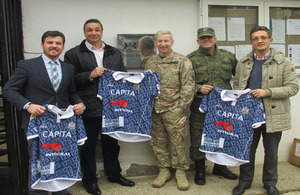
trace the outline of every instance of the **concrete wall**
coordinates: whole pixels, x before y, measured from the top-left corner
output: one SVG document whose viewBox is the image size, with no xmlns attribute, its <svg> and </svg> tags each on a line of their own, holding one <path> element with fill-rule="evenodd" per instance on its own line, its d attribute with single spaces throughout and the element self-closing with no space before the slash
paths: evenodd
<svg viewBox="0 0 300 195">
<path fill-rule="evenodd" d="M 106 43 L 117 46 L 117 34 L 133 33 L 131 34 L 155 33 L 159 30 L 170 30 L 173 34 L 175 42 L 173 48 L 173 50 L 185 55 L 198 48 L 196 41 L 196 32 L 198 28 L 199 21 L 198 0 L 89 0 L 23 0 L 22 5 L 23 18 L 24 46 L 25 58 L 37 57 L 42 51 L 40 47 L 40 36 L 47 30 L 58 30 L 63 32 L 67 38 L 65 47 L 65 51 L 79 44 L 84 38 L 82 26 L 87 19 L 96 18 L 100 20 L 104 26 L 104 34 L 103 39 Z M 126 143 L 120 142 L 121 147 L 120 160 L 124 172 L 134 163 L 141 165 L 155 165 L 155 159 L 149 142 L 137 143 Z M 292 117 L 293 129 L 283 133 L 279 151 L 279 161 L 284 162 L 289 160 L 291 146 L 293 141 L 294 137 L 300 138 L 300 125 L 299 121 L 300 117 L 300 93 L 292 99 Z M 256 162 L 263 163 L 263 149 L 260 143 L 257 153 Z M 189 140 L 187 146 L 187 158 L 188 154 Z"/>
</svg>

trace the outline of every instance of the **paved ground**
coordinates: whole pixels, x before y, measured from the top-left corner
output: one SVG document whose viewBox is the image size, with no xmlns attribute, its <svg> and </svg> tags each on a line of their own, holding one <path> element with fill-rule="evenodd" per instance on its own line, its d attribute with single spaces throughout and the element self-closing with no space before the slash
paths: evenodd
<svg viewBox="0 0 300 195">
<path fill-rule="evenodd" d="M 163 187 L 158 189 L 151 187 L 152 182 L 155 178 L 155 176 L 131 177 L 129 178 L 136 183 L 136 187 L 124 187 L 117 184 L 111 183 L 104 179 L 99 180 L 98 183 L 103 195 L 191 195 L 189 194 L 198 195 L 230 195 L 234 187 L 238 184 L 238 180 L 228 180 L 224 178 L 212 175 L 212 166 L 208 166 L 206 171 L 207 175 L 207 181 L 205 186 L 201 186 L 195 185 L 193 181 L 194 175 L 194 171 L 188 171 L 187 174 L 188 181 L 190 182 L 190 189 L 187 191 L 181 191 L 177 189 L 176 184 L 174 178 Z M 300 195 L 300 168 L 290 164 L 291 163 L 280 163 L 278 168 L 279 174 L 279 180 L 277 186 L 281 194 L 288 195 Z M 262 185 L 261 178 L 262 165 L 256 165 L 255 179 L 252 185 L 251 189 L 247 190 L 245 194 L 250 195 L 248 194 L 255 195 L 266 194 L 266 190 L 264 190 Z M 88 194 L 82 186 L 81 182 L 79 182 L 71 188 L 70 187 L 68 191 L 74 195 L 86 195 Z M 234 172 L 238 174 L 238 167 L 229 168 Z"/>
</svg>

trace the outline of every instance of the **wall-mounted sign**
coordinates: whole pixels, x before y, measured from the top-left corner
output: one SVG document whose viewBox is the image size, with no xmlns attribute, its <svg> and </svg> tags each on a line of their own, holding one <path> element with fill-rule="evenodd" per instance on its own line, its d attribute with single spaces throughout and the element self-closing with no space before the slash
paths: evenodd
<svg viewBox="0 0 300 195">
<path fill-rule="evenodd" d="M 141 54 L 139 50 L 139 39 L 144 36 L 152 36 L 154 39 L 154 34 L 118 34 L 117 37 L 118 41 L 117 46 L 117 48 L 121 51 L 124 63 L 126 69 L 135 68 L 140 68 L 141 61 L 143 60 L 143 56 Z"/>
</svg>

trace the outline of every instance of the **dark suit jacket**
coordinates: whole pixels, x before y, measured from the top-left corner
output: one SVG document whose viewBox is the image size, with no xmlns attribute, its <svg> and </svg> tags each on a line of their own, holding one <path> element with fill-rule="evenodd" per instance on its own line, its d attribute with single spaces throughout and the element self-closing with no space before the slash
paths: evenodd
<svg viewBox="0 0 300 195">
<path fill-rule="evenodd" d="M 5 85 L 2 91 L 3 96 L 17 108 L 17 109 L 22 111 L 22 123 L 21 127 L 26 130 L 27 130 L 30 114 L 25 110 L 23 110 L 24 105 L 29 102 L 40 105 L 51 104 L 58 106 L 60 108 L 66 108 L 71 105 L 82 103 L 82 101 L 76 92 L 75 84 L 74 79 L 74 74 L 73 65 L 60 61 L 62 70 L 62 79 L 59 87 L 56 93 L 49 78 L 43 59 L 40 55 L 40 57 L 26 60 L 19 61 L 14 73 L 9 80 Z"/>
</svg>

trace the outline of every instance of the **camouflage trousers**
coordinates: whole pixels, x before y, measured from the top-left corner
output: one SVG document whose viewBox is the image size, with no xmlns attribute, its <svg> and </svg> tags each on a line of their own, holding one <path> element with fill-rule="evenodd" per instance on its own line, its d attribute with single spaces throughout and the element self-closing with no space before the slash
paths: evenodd
<svg viewBox="0 0 300 195">
<path fill-rule="evenodd" d="M 152 134 L 151 143 L 157 162 L 159 168 L 168 167 L 172 167 L 176 169 L 181 169 L 186 170 L 190 167 L 185 157 L 186 151 L 186 140 L 188 133 L 188 120 L 186 115 L 183 109 L 179 108 L 176 108 L 169 111 L 162 113 L 157 113 L 153 112 L 152 117 Z M 169 148 L 170 143 L 171 154 L 170 155 Z"/>
<path fill-rule="evenodd" d="M 190 123 L 190 137 L 191 141 L 190 152 L 190 159 L 194 161 L 198 161 L 204 159 L 205 159 L 205 153 L 204 153 L 199 150 L 201 143 L 201 139 L 203 130 L 205 115 L 204 113 L 196 112 L 191 112 L 190 119 L 189 117 Z"/>
</svg>

